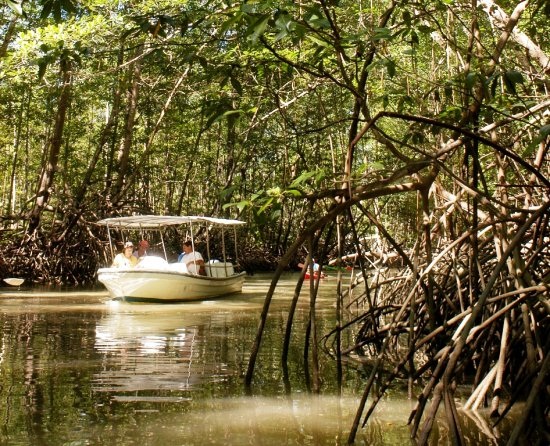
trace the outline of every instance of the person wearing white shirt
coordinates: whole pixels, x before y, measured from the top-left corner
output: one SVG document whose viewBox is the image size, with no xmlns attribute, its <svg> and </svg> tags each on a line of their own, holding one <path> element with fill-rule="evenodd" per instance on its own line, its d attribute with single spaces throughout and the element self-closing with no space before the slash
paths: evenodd
<svg viewBox="0 0 550 446">
<path fill-rule="evenodd" d="M 132 255 L 134 247 L 133 242 L 127 241 L 124 245 L 122 252 L 116 255 L 113 261 L 112 267 L 123 268 L 128 268 L 135 267 L 138 262 L 137 258 Z"/>
<path fill-rule="evenodd" d="M 202 275 L 206 275 L 204 263 L 204 260 L 201 254 L 193 249 L 193 244 L 189 239 L 183 243 L 183 251 L 178 258 L 178 262 L 185 263 L 187 268 L 190 273 L 195 274 Z"/>
</svg>

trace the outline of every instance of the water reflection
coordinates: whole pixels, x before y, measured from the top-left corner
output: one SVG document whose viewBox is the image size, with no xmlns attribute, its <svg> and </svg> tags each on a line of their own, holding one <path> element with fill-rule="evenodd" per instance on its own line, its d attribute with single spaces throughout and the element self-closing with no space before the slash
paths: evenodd
<svg viewBox="0 0 550 446">
<path fill-rule="evenodd" d="M 312 396 L 306 392 L 303 359 L 303 334 L 309 310 L 307 298 L 300 302 L 295 321 L 296 327 L 289 355 L 292 395 L 284 394 L 280 359 L 283 334 L 296 276 L 284 276 L 273 302 L 254 378 L 254 396 L 245 396 L 243 380 L 270 276 L 256 276 L 246 280 L 243 294 L 228 298 L 197 303 L 150 305 L 109 301 L 106 293 L 46 293 L 0 295 L 0 445 L 163 445 L 345 445 L 365 380 L 353 368 L 346 369 L 343 398 L 335 397 L 335 365 L 329 358 L 321 358 L 322 395 Z M 409 445 L 407 421 L 412 403 L 397 392 L 391 392 L 383 401 L 369 425 L 360 431 L 356 445 Z M 472 444 L 497 444 L 506 436 L 507 425 L 495 430 L 485 416 L 469 416 L 463 418 Z M 320 331 L 333 326 L 333 293 L 328 282 L 319 301 L 326 307 L 319 314 Z M 445 426 L 444 422 L 438 424 L 432 444 L 448 444 Z"/>
<path fill-rule="evenodd" d="M 193 385 L 199 384 L 204 370 L 194 362 L 197 357 L 195 350 L 201 341 L 200 337 L 201 325 L 199 318 L 183 317 L 181 313 L 163 313 L 112 311 L 97 322 L 96 331 L 95 349 L 103 355 L 102 370 L 93 376 L 93 391 L 122 393 L 155 390 L 172 391 L 189 389 Z M 132 397 L 136 400 L 142 398 L 137 394 Z M 211 370 L 212 374 L 219 374 L 219 372 Z M 112 397 L 120 400 L 121 396 Z M 127 396 L 126 401 L 130 400 Z"/>
</svg>

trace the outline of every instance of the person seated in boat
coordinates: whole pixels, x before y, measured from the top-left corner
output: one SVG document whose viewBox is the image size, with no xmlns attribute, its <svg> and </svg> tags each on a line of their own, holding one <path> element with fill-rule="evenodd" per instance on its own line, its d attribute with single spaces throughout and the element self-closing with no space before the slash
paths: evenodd
<svg viewBox="0 0 550 446">
<path fill-rule="evenodd" d="M 189 239 L 183 243 L 183 252 L 178 256 L 178 262 L 185 264 L 189 272 L 193 274 L 206 275 L 204 260 L 201 254 L 193 249 L 193 244 Z"/>
<path fill-rule="evenodd" d="M 124 244 L 122 252 L 116 255 L 113 261 L 112 267 L 125 268 L 134 267 L 138 264 L 138 259 L 133 256 L 134 244 L 130 241 L 128 241 Z"/>
<path fill-rule="evenodd" d="M 313 277 L 316 278 L 320 277 L 321 278 L 326 278 L 326 274 L 322 271 L 319 277 L 320 267 L 320 265 L 314 260 L 316 259 L 312 259 L 313 267 Z M 310 267 L 308 266 L 306 272 L 305 277 L 307 280 L 310 276 Z M 302 262 L 299 266 L 301 265 L 302 268 L 306 267 L 305 266 Z"/>
<path fill-rule="evenodd" d="M 134 250 L 133 255 L 136 259 L 140 260 L 143 257 L 147 256 L 147 251 L 149 248 L 149 243 L 147 240 L 143 239 L 138 244 L 138 246 L 136 250 Z"/>
</svg>

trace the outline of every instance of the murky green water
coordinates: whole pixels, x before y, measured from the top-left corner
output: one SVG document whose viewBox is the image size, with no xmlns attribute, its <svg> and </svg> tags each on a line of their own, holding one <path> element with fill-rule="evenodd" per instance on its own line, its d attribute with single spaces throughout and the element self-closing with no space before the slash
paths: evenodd
<svg viewBox="0 0 550 446">
<path fill-rule="evenodd" d="M 255 375 L 252 395 L 245 395 L 243 381 L 270 276 L 248 277 L 242 294 L 219 300 L 172 305 L 130 304 L 109 301 L 106 292 L 66 292 L 48 293 L 0 288 L 0 445 L 259 445 L 345 445 L 364 382 L 355 368 L 346 369 L 344 395 L 337 398 L 335 365 L 328 358 L 321 357 L 322 393 L 316 397 L 309 393 L 303 365 L 303 333 L 309 305 L 306 292 L 295 323 L 296 328 L 289 359 L 291 395 L 285 393 L 280 362 L 282 341 L 288 309 L 297 276 L 289 275 L 284 278 L 274 300 Z M 357 437 L 356 445 L 410 445 L 407 419 L 413 403 L 397 392 L 392 392 L 380 406 L 375 418 Z M 465 417 L 465 424 L 471 424 L 471 444 L 499 444 L 498 433 L 484 425 L 484 420 Z M 331 326 L 333 311 L 333 284 L 329 280 L 323 285 L 319 326 L 322 333 Z M 445 427 L 441 423 L 432 444 L 446 444 Z"/>
</svg>

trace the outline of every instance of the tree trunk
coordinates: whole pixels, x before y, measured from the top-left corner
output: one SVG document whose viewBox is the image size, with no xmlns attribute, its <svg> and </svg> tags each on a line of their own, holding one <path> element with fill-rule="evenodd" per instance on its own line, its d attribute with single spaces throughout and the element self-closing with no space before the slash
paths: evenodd
<svg viewBox="0 0 550 446">
<path fill-rule="evenodd" d="M 121 85 L 117 80 L 114 90 L 111 112 L 109 113 L 107 122 L 101 132 L 98 144 L 90 161 L 87 168 L 86 173 L 74 197 L 73 208 L 76 211 L 70 215 L 65 227 L 60 235 L 56 238 L 56 243 L 60 243 L 72 229 L 86 208 L 83 204 L 84 199 L 87 193 L 93 177 L 97 164 L 104 149 L 115 132 L 118 121 L 121 99 Z M 123 58 L 119 57 L 118 64 L 120 66 Z"/>
<path fill-rule="evenodd" d="M 133 66 L 132 81 L 127 93 L 128 103 L 123 138 L 120 144 L 117 160 L 117 164 L 116 169 L 117 173 L 117 177 L 112 196 L 112 205 L 116 208 L 122 197 L 122 192 L 126 184 L 125 179 L 130 172 L 129 165 L 130 153 L 133 141 L 135 121 L 137 112 L 139 92 L 139 86 L 141 78 L 141 71 L 142 65 L 141 56 L 145 47 L 141 45 L 137 48 L 137 52 Z"/>
<path fill-rule="evenodd" d="M 70 104 L 71 90 L 71 63 L 63 59 L 60 63 L 60 68 L 62 79 L 62 85 L 60 95 L 58 101 L 58 107 L 55 119 L 54 128 L 52 135 L 48 143 L 47 150 L 47 157 L 41 173 L 35 204 L 29 215 L 29 225 L 26 234 L 31 235 L 40 225 L 40 221 L 42 213 L 48 202 L 54 182 L 55 173 L 57 169 L 60 150 L 62 143 L 62 139 L 66 118 L 67 111 Z"/>
<path fill-rule="evenodd" d="M 17 22 L 17 18 L 13 18 L 9 23 L 9 24 L 5 33 L 3 42 L 0 46 L 0 58 L 2 58 L 6 56 L 8 47 L 15 33 L 15 27 Z"/>
</svg>

